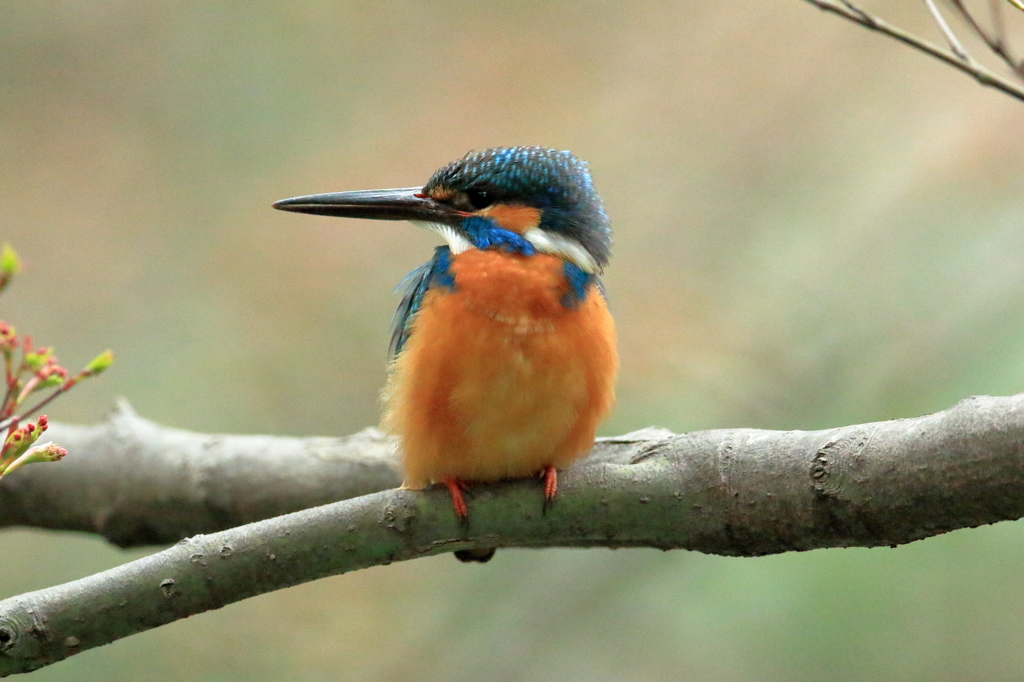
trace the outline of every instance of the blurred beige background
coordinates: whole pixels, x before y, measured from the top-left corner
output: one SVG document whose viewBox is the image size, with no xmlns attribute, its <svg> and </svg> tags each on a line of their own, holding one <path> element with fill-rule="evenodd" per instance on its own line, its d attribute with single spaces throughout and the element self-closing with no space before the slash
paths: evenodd
<svg viewBox="0 0 1024 682">
<path fill-rule="evenodd" d="M 1009 394 L 1024 390 L 1024 106 L 935 62 L 800 2 L 323 2 L 0 1 L 0 235 L 23 256 L 26 269 L 0 304 L 0 314 L 76 368 L 109 346 L 119 361 L 104 379 L 78 388 L 50 412 L 59 421 L 95 422 L 122 395 L 149 419 L 198 431 L 343 435 L 376 422 L 396 283 L 428 256 L 436 240 L 410 226 L 288 215 L 268 208 L 275 199 L 318 191 L 414 185 L 469 149 L 520 143 L 567 148 L 588 160 L 617 232 L 606 282 L 620 330 L 622 365 L 618 407 L 602 433 L 619 433 L 653 424 L 679 431 L 739 426 L 809 429 L 924 414 L 978 393 Z M 1024 526 L 1006 523 L 890 549 L 822 551 L 748 560 L 649 550 L 501 551 L 488 566 L 465 566 L 446 556 L 363 571 L 264 596 L 80 655 L 33 676 L 35 680 L 621 680 L 1018 680 L 1024 677 Z M 90 537 L 17 531 L 0 534 L 2 597 L 73 579 L 142 555 L 113 549 Z M 934 38 L 922 3 L 869 3 L 900 24 Z"/>
</svg>

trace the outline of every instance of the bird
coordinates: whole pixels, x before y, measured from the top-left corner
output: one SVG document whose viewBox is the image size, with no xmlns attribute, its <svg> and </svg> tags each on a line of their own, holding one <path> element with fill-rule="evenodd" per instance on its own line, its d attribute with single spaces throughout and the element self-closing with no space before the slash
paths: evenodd
<svg viewBox="0 0 1024 682">
<path fill-rule="evenodd" d="M 597 426 L 612 410 L 618 363 L 615 328 L 600 277 L 610 257 L 611 226 L 586 164 L 569 152 L 531 145 L 475 150 L 437 170 L 422 187 L 321 193 L 281 200 L 272 205 L 278 209 L 309 214 L 383 220 L 405 220 L 439 234 L 444 242 L 429 261 L 411 272 L 399 286 L 401 297 L 392 325 L 387 383 L 383 391 L 382 428 L 397 438 L 406 489 L 419 490 L 436 483 L 447 487 L 457 520 L 469 523 L 464 494 L 470 484 L 536 476 L 543 479 L 544 512 L 557 496 L 557 472 L 587 454 L 594 444 Z M 463 561 L 487 561 L 494 548 L 455 552 Z"/>
</svg>

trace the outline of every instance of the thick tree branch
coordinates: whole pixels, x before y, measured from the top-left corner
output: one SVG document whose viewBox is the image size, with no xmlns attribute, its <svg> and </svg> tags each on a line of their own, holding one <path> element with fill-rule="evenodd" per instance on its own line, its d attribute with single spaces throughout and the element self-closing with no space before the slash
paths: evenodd
<svg viewBox="0 0 1024 682">
<path fill-rule="evenodd" d="M 81 580 L 0 601 L 0 674 L 23 673 L 128 635 L 271 590 L 351 570 L 460 549 L 484 547 L 633 547 L 682 548 L 727 555 L 746 556 L 829 547 L 896 545 L 948 531 L 1024 516 L 1024 394 L 1007 398 L 975 397 L 943 412 L 923 417 L 809 432 L 779 432 L 744 429 L 701 432 L 677 436 L 637 435 L 605 441 L 610 457 L 585 461 L 561 477 L 560 496 L 548 514 L 541 514 L 539 481 L 521 480 L 471 488 L 469 527 L 458 526 L 444 490 L 384 491 L 190 539 L 151 556 Z"/>
<path fill-rule="evenodd" d="M 102 424 L 85 426 L 52 423 L 47 436 L 67 448 L 71 454 L 57 465 L 25 467 L 0 483 L 0 526 L 24 526 L 95 533 L 122 547 L 173 543 L 192 535 L 219 531 L 303 509 L 396 487 L 402 482 L 392 442 L 373 427 L 343 438 L 300 438 L 196 433 L 162 426 L 137 416 L 127 403 L 122 402 Z M 667 430 L 648 429 L 626 437 L 602 439 L 590 456 L 590 461 L 626 461 L 633 451 L 628 444 L 671 435 Z"/>
<path fill-rule="evenodd" d="M 47 436 L 67 448 L 71 454 L 58 464 L 26 467 L 0 482 L 0 525 L 95 532 L 121 547 L 173 543 L 188 536 L 222 530 L 271 517 L 397 486 L 400 482 L 392 445 L 376 429 L 368 429 L 344 438 L 293 438 L 265 436 L 202 434 L 162 426 L 139 417 L 123 401 L 104 423 L 88 426 L 52 424 Z"/>
</svg>

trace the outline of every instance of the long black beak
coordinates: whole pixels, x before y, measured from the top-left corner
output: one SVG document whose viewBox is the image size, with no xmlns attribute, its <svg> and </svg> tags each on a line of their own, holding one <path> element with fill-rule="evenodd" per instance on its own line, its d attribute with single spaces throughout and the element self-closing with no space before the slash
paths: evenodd
<svg viewBox="0 0 1024 682">
<path fill-rule="evenodd" d="M 398 189 L 367 190 L 317 194 L 286 199 L 275 202 L 272 207 L 281 210 L 330 216 L 387 220 L 401 220 L 420 221 L 455 225 L 462 221 L 468 214 L 434 200 L 423 193 L 421 188 L 402 188 Z"/>
</svg>

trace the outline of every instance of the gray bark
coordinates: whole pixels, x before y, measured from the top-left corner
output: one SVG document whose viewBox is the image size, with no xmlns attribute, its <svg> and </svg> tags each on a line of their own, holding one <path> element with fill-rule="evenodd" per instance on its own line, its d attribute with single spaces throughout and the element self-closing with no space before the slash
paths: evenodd
<svg viewBox="0 0 1024 682">
<path fill-rule="evenodd" d="M 652 430 L 600 441 L 593 455 L 560 476 L 559 499 L 542 514 L 540 480 L 516 480 L 469 488 L 470 524 L 458 525 L 445 490 L 377 492 L 211 534 L 195 536 L 154 555 L 81 580 L 0 601 L 0 675 L 29 671 L 125 636 L 265 592 L 330 575 L 416 557 L 481 547 L 652 547 L 744 556 L 831 547 L 897 545 L 951 530 L 1024 517 L 1024 394 L 1006 398 L 975 397 L 934 415 L 810 432 L 737 429 L 674 435 Z M 199 508 L 215 497 L 218 512 L 201 523 L 226 515 L 284 508 L 274 490 L 293 490 L 284 471 L 302 479 L 298 461 L 282 465 L 272 448 L 278 439 L 201 435 L 165 430 L 123 412 L 105 426 L 126 443 L 138 443 L 123 433 L 137 427 L 156 441 L 166 437 L 165 474 L 204 483 Z M 369 438 L 370 463 L 359 471 L 358 440 L 327 441 L 350 455 L 356 478 L 372 470 L 358 485 L 393 484 L 388 445 L 378 435 L 364 431 L 351 438 Z M 221 496 L 233 490 L 244 497 L 241 472 L 255 467 L 274 475 L 273 484 L 257 480 L 246 485 L 262 488 L 247 502 L 236 504 Z M 205 473 L 202 458 L 212 450 L 218 458 L 217 477 L 228 477 L 223 489 Z M 145 445 L 119 460 L 130 469 L 148 468 Z M 281 439 L 282 449 L 301 454 L 304 440 Z M 173 466 L 175 447 L 188 453 L 189 466 Z M 338 495 L 352 492 L 338 482 L 325 481 Z M 58 469 L 73 461 L 71 454 L 62 464 L 36 465 L 35 469 Z M 117 475 L 154 478 L 154 474 L 125 470 Z M 216 444 L 205 450 L 195 444 L 206 438 Z M 137 520 L 124 526 L 161 527 Z M 299 484 L 294 490 L 316 488 L 315 482 Z M 132 517 L 128 508 L 118 508 L 118 517 Z M 302 496 L 289 491 L 287 505 Z M 185 521 L 170 525 L 180 533 Z"/>
<path fill-rule="evenodd" d="M 217 531 L 307 508 L 398 486 L 401 480 L 392 444 L 377 430 L 369 428 L 344 438 L 294 438 L 267 436 L 202 434 L 161 426 L 140 417 L 123 401 L 103 423 L 87 426 L 53 423 L 45 437 L 67 448 L 70 454 L 58 464 L 26 466 L 0 483 L 0 526 L 24 526 L 95 533 L 122 547 L 174 543 L 188 536 Z"/>
</svg>

